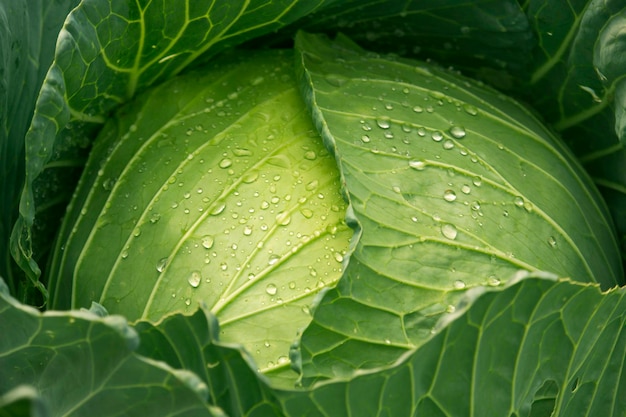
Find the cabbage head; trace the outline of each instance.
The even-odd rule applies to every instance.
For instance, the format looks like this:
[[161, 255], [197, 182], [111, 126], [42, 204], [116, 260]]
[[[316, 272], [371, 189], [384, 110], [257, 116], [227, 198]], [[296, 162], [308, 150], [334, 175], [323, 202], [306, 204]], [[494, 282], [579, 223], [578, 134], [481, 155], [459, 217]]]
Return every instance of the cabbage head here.
[[[100, 133], [63, 224], [50, 268], [50, 308], [60, 309], [88, 308], [93, 301], [132, 320], [158, 321], [177, 311], [190, 314], [203, 304], [219, 319], [221, 340], [240, 343], [253, 355], [260, 371], [270, 374], [288, 373], [291, 362], [312, 381], [390, 363], [431, 337], [431, 330], [440, 316], [453, 312], [460, 295], [474, 286], [500, 286], [519, 271], [544, 271], [609, 288], [621, 282], [621, 260], [608, 211], [588, 177], [561, 142], [526, 107], [482, 85], [432, 64], [366, 53], [341, 36], [334, 44], [320, 37], [299, 34], [295, 50], [231, 51], [205, 67], [175, 78], [143, 94], [112, 117]], [[297, 355], [289, 356], [289, 346], [304, 327]]]

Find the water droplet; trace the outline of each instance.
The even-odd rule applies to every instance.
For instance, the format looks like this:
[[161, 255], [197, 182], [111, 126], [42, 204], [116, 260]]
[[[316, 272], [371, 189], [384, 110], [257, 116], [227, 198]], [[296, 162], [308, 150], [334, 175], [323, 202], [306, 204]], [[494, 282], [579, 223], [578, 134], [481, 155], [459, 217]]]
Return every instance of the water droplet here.
[[247, 224], [244, 228], [243, 234], [246, 236], [250, 236], [252, 233], [252, 227], [248, 225]]
[[139, 237], [141, 234], [141, 229], [139, 228], [135, 228], [133, 231], [133, 236], [135, 237]]
[[150, 219], [149, 218], [150, 223], [154, 224], [158, 222], [160, 220], [161, 216], [159, 213], [152, 213]]
[[446, 191], [445, 189], [443, 196], [444, 200], [448, 202], [452, 202], [456, 200], [457, 197], [455, 192], [453, 190], [447, 189]]
[[462, 289], [466, 287], [466, 283], [461, 280], [456, 280], [453, 285], [455, 289]]
[[413, 107], [413, 111], [417, 113], [422, 113], [424, 110], [422, 106], [417, 105]]
[[451, 224], [447, 223], [443, 225], [442, 224], [441, 231], [443, 235], [443, 236], [451, 240], [454, 240], [457, 236], [458, 232], [456, 227]]
[[377, 119], [376, 122], [378, 126], [382, 129], [389, 129], [391, 125], [389, 119]]
[[249, 149], [243, 148], [236, 148], [232, 151], [234, 155], [239, 157], [246, 156], [251, 156], [252, 154], [252, 153]]
[[469, 194], [471, 191], [471, 189], [469, 185], [466, 184], [461, 187], [461, 191], [465, 194]]
[[190, 286], [194, 288], [196, 288], [200, 285], [202, 278], [201, 273], [198, 271], [192, 271], [189, 276], [187, 280]]
[[548, 239], [548, 243], [551, 247], [555, 247], [557, 246], [557, 242], [555, 238], [553, 236], [549, 236]]
[[475, 177], [474, 177], [472, 181], [474, 185], [478, 187], [481, 186], [482, 182], [482, 181], [481, 177], [477, 176]]
[[466, 136], [466, 132], [464, 128], [460, 126], [452, 126], [449, 131], [449, 132], [454, 138], [459, 139], [463, 138]]
[[453, 141], [449, 139], [443, 142], [443, 148], [447, 150], [453, 149], [454, 147], [455, 146]]
[[308, 151], [304, 153], [304, 158], [308, 160], [315, 160], [317, 156], [315, 152], [313, 151]]
[[276, 215], [276, 223], [282, 226], [288, 226], [291, 221], [291, 217], [290, 213], [285, 211], [286, 212], [281, 212]]
[[340, 263], [343, 262], [344, 258], [342, 254], [338, 252], [334, 252], [334, 254], [333, 255], [335, 260]]
[[160, 274], [164, 270], [168, 262], [168, 258], [166, 257], [159, 259], [156, 265], [156, 269]]
[[493, 276], [490, 276], [488, 280], [488, 285], [491, 286], [497, 286], [501, 284], [501, 280]]
[[470, 205], [471, 210], [476, 211], [480, 210], [481, 206], [479, 202], [477, 201], [473, 201]]
[[317, 180], [313, 180], [306, 185], [305, 189], [308, 191], [312, 191], [316, 189], [319, 185], [319, 181]]
[[456, 309], [454, 305], [448, 305], [446, 308], [446, 312], [448, 313], [452, 313], [455, 312]]
[[271, 254], [273, 255], [270, 255], [268, 262], [269, 265], [274, 265], [278, 263], [280, 259], [280, 256], [276, 254]]
[[478, 114], [478, 111], [476, 107], [470, 104], [467, 104], [467, 103], [463, 105], [463, 109], [466, 113], [470, 115], [475, 116]]
[[212, 248], [214, 243], [214, 239], [213, 236], [207, 235], [203, 237], [201, 241], [202, 246], [206, 249], [208, 249]]
[[325, 76], [325, 81], [326, 79], [327, 83], [334, 87], [340, 87], [344, 85], [348, 80], [349, 79], [341, 75], [335, 74], [329, 74]]
[[294, 281], [290, 281], [288, 285], [289, 289], [293, 289], [292, 290], [296, 288], [296, 282]]
[[229, 167], [232, 166], [232, 160], [231, 160], [228, 158], [223, 158], [219, 163], [219, 167], [224, 169]]
[[242, 180], [244, 183], [249, 184], [254, 182], [258, 179], [259, 175], [258, 171], [254, 170], [254, 171], [247, 172], [244, 176], [243, 174]]
[[409, 162], [409, 166], [412, 168], [420, 171], [424, 169], [426, 165], [426, 162], [423, 160], [410, 160]]
[[299, 211], [304, 217], [308, 219], [312, 218], [313, 214], [313, 211], [309, 209], [303, 209]]
[[217, 215], [221, 214], [224, 210], [226, 205], [224, 202], [221, 202], [217, 204], [210, 212], [211, 215]]
[[369, 135], [362, 135], [361, 137], [361, 141], [365, 143], [369, 143], [371, 140], [371, 139]]
[[265, 290], [268, 295], [272, 295], [272, 296], [277, 294], [277, 289], [276, 285], [270, 283], [270, 284], [267, 285]]
[[443, 135], [442, 132], [438, 131], [434, 131], [433, 133], [432, 131], [431, 137], [434, 141], [439, 142], [443, 139]]
[[185, 300], [185, 304], [188, 306], [192, 305], [191, 304], [191, 300], [192, 299], [188, 298]]
[[523, 207], [524, 205], [524, 199], [522, 197], [518, 196], [517, 195], [514, 199], [514, 204], [519, 207]]

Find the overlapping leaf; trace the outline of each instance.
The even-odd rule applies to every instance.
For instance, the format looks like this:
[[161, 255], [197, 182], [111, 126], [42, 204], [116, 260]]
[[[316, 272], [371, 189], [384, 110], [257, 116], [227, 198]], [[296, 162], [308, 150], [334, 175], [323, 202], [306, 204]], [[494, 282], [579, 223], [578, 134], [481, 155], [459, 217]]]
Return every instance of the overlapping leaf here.
[[585, 1], [530, 1], [525, 3], [525, 10], [539, 41], [535, 49], [533, 69], [529, 75], [530, 87], [521, 87], [526, 91], [525, 98], [559, 131], [589, 172], [607, 200], [622, 239], [622, 252], [626, 233], [626, 171], [626, 152], [623, 145], [626, 138], [624, 115], [626, 88], [623, 81], [626, 74], [626, 37], [623, 32], [626, 10], [622, 1], [589, 0]]
[[0, 191], [3, 201], [0, 218], [0, 276], [4, 276], [12, 291], [22, 299], [26, 298], [20, 277], [13, 275], [13, 269], [9, 248], [9, 238], [13, 224], [17, 216], [17, 203], [23, 182], [24, 160], [24, 137], [30, 123], [39, 89], [53, 57], [56, 36], [70, 10], [77, 4], [79, 0], [71, 0], [51, 2], [36, 0], [17, 0], [0, 2]]
[[[31, 128], [26, 138], [26, 179], [20, 202], [20, 216], [13, 230], [11, 241], [12, 254], [36, 284], [40, 273], [38, 259], [44, 252], [58, 224], [52, 221], [46, 221], [34, 226], [35, 216], [47, 220], [40, 212], [48, 208], [51, 196], [58, 196], [64, 187], [72, 188], [74, 181], [67, 177], [67, 166], [75, 166], [80, 149], [87, 147], [93, 134], [107, 118], [112, 109], [125, 102], [138, 91], [175, 75], [201, 57], [206, 59], [231, 45], [280, 27], [319, 7], [323, 1], [233, 1], [135, 2], [99, 0], [86, 0], [68, 16], [66, 24], [60, 34], [54, 61], [41, 90]], [[32, 254], [34, 245], [39, 253]]]
[[[84, 311], [40, 313], [32, 308], [20, 304], [9, 296], [6, 285], [0, 280], [0, 333], [11, 336], [0, 339], [0, 397], [10, 405], [16, 407], [38, 394], [43, 406], [53, 415], [87, 416], [91, 415], [164, 416], [184, 415], [189, 416], [222, 416], [221, 411], [208, 405], [206, 397], [207, 387], [191, 372], [173, 369], [163, 363], [148, 359], [134, 353], [139, 341], [137, 335], [121, 316], [100, 317]], [[14, 390], [21, 386], [27, 386], [30, 393]], [[41, 405], [33, 408], [34, 404], [30, 408], [37, 411]]]
[[440, 315], [452, 309], [460, 293], [473, 286], [498, 285], [517, 270], [546, 270], [581, 281], [599, 282], [606, 288], [622, 282], [621, 260], [606, 206], [586, 175], [563, 146], [525, 108], [477, 84], [440, 69], [414, 61], [394, 60], [366, 53], [343, 39], [333, 43], [312, 35], [299, 34], [297, 43], [304, 93], [323, 138], [336, 155], [351, 208], [350, 215], [360, 228], [360, 238], [338, 287], [326, 293], [302, 339], [301, 352], [305, 380], [339, 375], [392, 362], [401, 352], [421, 344]]
[[623, 289], [602, 293], [595, 286], [531, 277], [523, 277], [502, 291], [485, 287], [467, 292], [464, 306], [441, 322], [433, 338], [414, 351], [408, 353], [392, 367], [364, 372], [349, 381], [321, 383], [306, 393], [278, 391], [286, 415], [311, 417], [369, 415], [404, 417], [434, 416], [438, 417], [550, 415], [554, 417], [617, 416], [626, 413], [624, 361], [626, 354], [626, 297]]
[[167, 317], [156, 325], [149, 322], [139, 322], [135, 327], [142, 341], [138, 353], [153, 359], [164, 361], [174, 368], [191, 370], [209, 386], [210, 402], [219, 406], [231, 417], [248, 416], [270, 417], [283, 415], [274, 394], [267, 381], [258, 371], [252, 358], [236, 344], [226, 344], [219, 341], [219, 332], [217, 320], [203, 309], [199, 309], [192, 315], [175, 314]]

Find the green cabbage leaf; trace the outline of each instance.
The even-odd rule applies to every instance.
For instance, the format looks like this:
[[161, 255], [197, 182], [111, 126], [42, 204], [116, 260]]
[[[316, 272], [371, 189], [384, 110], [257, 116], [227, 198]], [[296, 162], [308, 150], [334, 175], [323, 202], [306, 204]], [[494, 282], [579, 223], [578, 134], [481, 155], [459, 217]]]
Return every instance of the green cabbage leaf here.
[[330, 377], [392, 362], [404, 351], [423, 343], [439, 316], [454, 309], [459, 295], [475, 286], [499, 285], [518, 270], [547, 271], [584, 282], [597, 282], [607, 289], [622, 282], [621, 259], [608, 212], [592, 182], [561, 142], [539, 123], [530, 111], [508, 98], [448, 71], [410, 60], [390, 59], [363, 51], [343, 37], [332, 43], [322, 37], [300, 33], [296, 41], [305, 100], [328, 147], [333, 150], [341, 172], [352, 220], [359, 225], [360, 235], [345, 272], [338, 285], [327, 293], [316, 309], [313, 322], [302, 335], [300, 359], [305, 379]]

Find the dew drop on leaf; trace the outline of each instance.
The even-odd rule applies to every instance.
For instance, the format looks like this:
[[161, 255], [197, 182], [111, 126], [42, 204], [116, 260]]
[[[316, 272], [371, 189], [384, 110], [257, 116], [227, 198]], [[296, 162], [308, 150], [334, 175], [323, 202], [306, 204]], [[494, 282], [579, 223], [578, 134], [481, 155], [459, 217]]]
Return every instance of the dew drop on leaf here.
[[[277, 294], [277, 289], [276, 285], [270, 283], [270, 284], [267, 285], [265, 290], [268, 295], [272, 295], [272, 296]], [[266, 345], [267, 346], [270, 344]]]
[[414, 169], [420, 171], [424, 169], [426, 165], [426, 162], [423, 160], [410, 160], [409, 162], [409, 166]]
[[273, 255], [270, 255], [268, 262], [269, 265], [273, 265], [277, 264], [280, 259], [280, 256], [276, 254], [271, 254]]
[[217, 215], [221, 214], [224, 210], [226, 205], [224, 202], [220, 202], [211, 210], [210, 214], [213, 215]]
[[163, 258], [159, 259], [156, 265], [156, 269], [160, 274], [164, 270], [167, 264], [168, 260], [167, 256]]
[[453, 285], [455, 289], [462, 289], [466, 287], [466, 285], [464, 281], [460, 280], [456, 280]]
[[187, 280], [189, 284], [191, 287], [196, 288], [200, 285], [202, 277], [200, 272], [198, 271], [192, 271], [189, 276]]
[[223, 158], [219, 163], [219, 167], [223, 169], [228, 168], [231, 166], [232, 166], [232, 160], [228, 158]]
[[382, 129], [389, 129], [391, 125], [389, 120], [387, 119], [377, 119], [376, 124], [377, 122], [378, 127], [379, 127]]
[[454, 240], [457, 236], [458, 232], [456, 227], [451, 224], [447, 223], [443, 225], [442, 224], [441, 231], [443, 235], [443, 236], [451, 240]]
[[463, 138], [466, 136], [466, 132], [464, 128], [460, 126], [454, 126], [450, 128], [449, 132], [454, 138], [459, 139]]
[[476, 107], [467, 103], [463, 105], [463, 109], [466, 113], [470, 115], [475, 116], [478, 114], [478, 111]]
[[209, 249], [213, 247], [214, 241], [214, 240], [213, 236], [207, 235], [203, 237], [202, 238], [201, 242], [202, 246], [206, 249]]
[[457, 197], [455, 192], [453, 190], [447, 189], [446, 191], [445, 189], [443, 196], [444, 200], [448, 202], [452, 202], [456, 200]]
[[431, 137], [434, 141], [439, 142], [443, 139], [443, 135], [442, 132], [438, 131], [434, 131], [433, 133], [432, 131]]

